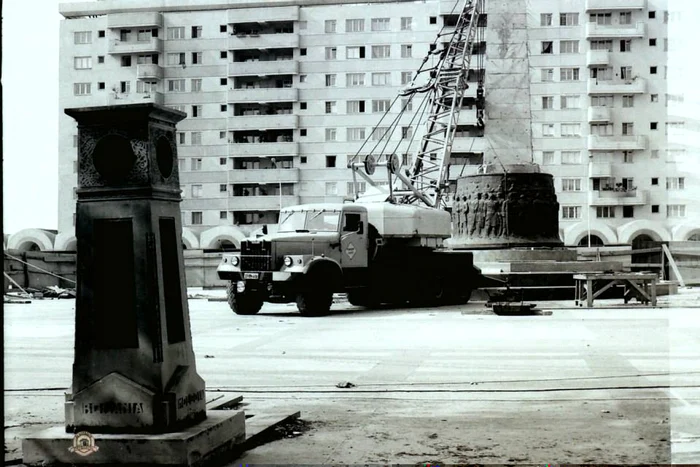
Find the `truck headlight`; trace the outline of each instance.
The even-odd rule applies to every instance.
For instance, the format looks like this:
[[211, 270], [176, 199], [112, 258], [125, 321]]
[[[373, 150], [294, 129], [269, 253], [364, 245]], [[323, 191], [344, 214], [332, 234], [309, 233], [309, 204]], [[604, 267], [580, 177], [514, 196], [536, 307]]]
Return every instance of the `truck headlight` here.
[[245, 290], [245, 282], [243, 281], [238, 281], [236, 285], [236, 289], [238, 293], [243, 293]]
[[234, 266], [238, 266], [240, 261], [240, 258], [237, 256], [232, 256], [231, 259], [231, 264]]
[[285, 256], [283, 262], [286, 267], [291, 267], [293, 264], [293, 259], [289, 256]]

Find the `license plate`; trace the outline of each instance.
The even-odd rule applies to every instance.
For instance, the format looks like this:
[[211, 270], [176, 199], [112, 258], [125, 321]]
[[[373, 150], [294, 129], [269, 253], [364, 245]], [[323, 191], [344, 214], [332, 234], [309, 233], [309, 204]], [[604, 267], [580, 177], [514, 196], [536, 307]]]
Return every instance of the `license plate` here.
[[244, 279], [259, 279], [259, 273], [244, 273]]

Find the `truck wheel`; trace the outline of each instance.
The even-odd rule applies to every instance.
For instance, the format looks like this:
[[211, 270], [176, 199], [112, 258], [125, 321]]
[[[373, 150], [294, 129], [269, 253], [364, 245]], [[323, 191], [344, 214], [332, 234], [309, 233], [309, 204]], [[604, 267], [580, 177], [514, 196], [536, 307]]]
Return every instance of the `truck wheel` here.
[[319, 284], [315, 287], [308, 287], [298, 293], [296, 301], [298, 310], [302, 316], [312, 317], [317, 316], [322, 316], [328, 313], [332, 304], [333, 294], [332, 290], [324, 284]]
[[263, 304], [263, 300], [258, 296], [248, 293], [236, 293], [234, 283], [230, 281], [227, 287], [227, 300], [229, 305], [233, 312], [239, 315], [253, 315], [259, 312]]

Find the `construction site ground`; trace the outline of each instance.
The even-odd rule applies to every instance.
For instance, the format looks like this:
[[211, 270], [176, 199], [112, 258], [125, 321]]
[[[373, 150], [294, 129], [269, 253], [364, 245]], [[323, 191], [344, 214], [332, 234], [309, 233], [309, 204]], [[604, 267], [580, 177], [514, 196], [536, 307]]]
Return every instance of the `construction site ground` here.
[[[596, 300], [596, 309], [575, 308], [573, 301], [539, 302], [539, 313], [529, 316], [496, 316], [483, 302], [437, 308], [386, 308], [369, 311], [338, 300], [330, 317], [302, 318], [293, 305], [266, 305], [257, 316], [237, 316], [230, 311], [220, 290], [189, 290], [191, 326], [198, 372], [207, 383], [207, 398], [211, 406], [228, 397], [243, 395], [241, 409], [254, 418], [300, 411], [300, 420], [277, 429], [272, 436], [229, 464], [502, 464], [582, 463], [593, 464], [700, 463], [700, 288], [682, 288], [677, 295], [659, 297], [659, 307], [619, 306], [620, 300]], [[5, 461], [21, 464], [20, 438], [40, 429], [64, 424], [63, 393], [71, 384], [75, 299], [43, 299], [24, 304], [5, 304], [4, 335], [5, 375]]]

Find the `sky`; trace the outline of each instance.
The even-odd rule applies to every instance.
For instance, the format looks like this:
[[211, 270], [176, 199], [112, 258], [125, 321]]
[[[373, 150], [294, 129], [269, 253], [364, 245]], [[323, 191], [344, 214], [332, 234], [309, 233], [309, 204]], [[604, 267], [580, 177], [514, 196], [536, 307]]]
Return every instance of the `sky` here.
[[57, 229], [58, 135], [58, 35], [61, 16], [57, 13], [59, 0], [3, 0], [2, 11], [2, 48], [3, 120], [3, 232], [11, 234], [26, 228]]

